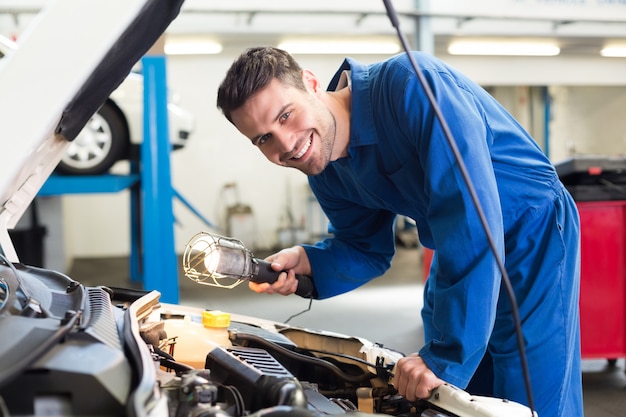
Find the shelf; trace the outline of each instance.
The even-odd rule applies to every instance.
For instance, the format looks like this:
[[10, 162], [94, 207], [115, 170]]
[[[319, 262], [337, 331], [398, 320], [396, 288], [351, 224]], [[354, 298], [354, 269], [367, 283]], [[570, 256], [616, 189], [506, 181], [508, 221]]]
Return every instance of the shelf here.
[[115, 193], [131, 187], [139, 182], [140, 178], [138, 174], [125, 175], [107, 174], [105, 175], [83, 176], [73, 176], [51, 175], [39, 191], [38, 196], [56, 196], [68, 194], [107, 193]]

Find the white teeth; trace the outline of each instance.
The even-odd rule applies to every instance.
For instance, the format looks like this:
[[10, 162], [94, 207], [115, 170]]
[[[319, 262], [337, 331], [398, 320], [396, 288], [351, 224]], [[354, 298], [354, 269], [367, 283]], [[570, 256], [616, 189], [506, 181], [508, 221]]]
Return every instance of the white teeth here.
[[311, 144], [311, 140], [309, 137], [309, 139], [303, 148], [298, 154], [293, 157], [295, 159], [300, 159], [307, 151], [310, 148]]

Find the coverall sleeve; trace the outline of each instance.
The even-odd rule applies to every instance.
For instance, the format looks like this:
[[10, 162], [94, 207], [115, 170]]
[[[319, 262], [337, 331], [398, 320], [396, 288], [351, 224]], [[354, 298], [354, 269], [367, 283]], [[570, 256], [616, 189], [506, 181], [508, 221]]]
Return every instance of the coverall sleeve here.
[[[448, 141], [431, 105], [425, 99], [417, 79], [413, 77], [407, 80], [401, 116], [407, 120], [407, 133], [413, 135], [417, 144], [419, 157], [424, 168], [424, 192], [427, 196], [426, 218], [438, 260], [436, 270], [431, 271], [425, 295], [423, 313], [426, 343], [419, 353], [429, 367], [439, 378], [461, 387], [466, 386], [484, 355], [494, 323], [500, 287], [501, 275], [468, 188]], [[490, 150], [493, 139], [482, 108], [469, 89], [465, 88], [463, 82], [447, 72], [429, 68], [424, 72], [465, 165], [470, 180], [483, 210], [499, 256], [504, 257], [504, 237], [501, 205]]]
[[330, 221], [329, 232], [334, 236], [311, 245], [303, 245], [313, 269], [314, 280], [319, 299], [324, 299], [350, 291], [383, 274], [390, 266], [395, 250], [393, 227], [395, 223], [395, 214], [385, 210], [372, 210], [343, 200], [335, 195], [331, 189], [315, 189], [316, 196]]

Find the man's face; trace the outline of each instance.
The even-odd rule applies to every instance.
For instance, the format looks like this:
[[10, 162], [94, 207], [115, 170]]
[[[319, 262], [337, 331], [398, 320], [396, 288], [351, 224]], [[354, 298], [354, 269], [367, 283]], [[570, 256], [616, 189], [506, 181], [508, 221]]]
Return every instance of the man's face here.
[[308, 175], [316, 175], [323, 171], [331, 159], [336, 131], [335, 118], [313, 90], [304, 91], [285, 85], [275, 78], [270, 84], [246, 101], [244, 105], [231, 114], [234, 125], [260, 149], [267, 159], [278, 165], [296, 168]]

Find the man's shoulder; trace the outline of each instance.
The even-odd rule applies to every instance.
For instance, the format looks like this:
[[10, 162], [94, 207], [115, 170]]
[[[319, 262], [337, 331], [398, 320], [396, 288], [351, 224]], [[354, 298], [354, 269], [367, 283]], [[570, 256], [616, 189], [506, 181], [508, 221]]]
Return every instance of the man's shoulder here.
[[399, 53], [379, 62], [379, 65], [410, 69], [412, 70], [412, 60], [422, 69], [427, 69], [431, 68], [441, 70], [449, 70], [449, 66], [442, 60], [428, 53], [420, 51], [410, 51], [411, 58], [405, 53]]

